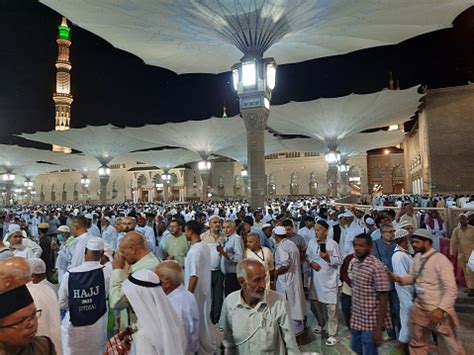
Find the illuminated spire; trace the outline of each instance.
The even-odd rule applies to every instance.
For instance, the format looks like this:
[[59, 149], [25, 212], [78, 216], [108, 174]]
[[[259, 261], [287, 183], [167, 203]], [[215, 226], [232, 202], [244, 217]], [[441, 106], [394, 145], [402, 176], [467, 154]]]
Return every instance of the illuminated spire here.
[[[67, 20], [64, 16], [61, 23], [58, 27], [58, 36], [56, 42], [58, 46], [58, 54], [56, 62], [56, 89], [52, 96], [55, 103], [55, 130], [62, 131], [70, 129], [71, 111], [71, 106], [73, 99], [71, 92], [71, 78], [70, 73], [72, 66], [70, 62], [69, 49], [71, 44], [70, 33], [70, 28], [67, 23]], [[71, 148], [53, 145], [53, 151], [58, 151], [67, 153], [71, 153]]]
[[64, 17], [63, 16], [61, 24], [58, 27], [58, 39], [61, 39], [70, 40], [70, 28], [67, 23], [67, 19]]

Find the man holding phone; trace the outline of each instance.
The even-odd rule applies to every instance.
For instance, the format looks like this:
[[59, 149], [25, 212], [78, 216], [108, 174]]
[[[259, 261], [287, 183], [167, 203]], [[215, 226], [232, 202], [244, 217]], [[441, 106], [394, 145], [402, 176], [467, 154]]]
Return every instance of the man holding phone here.
[[314, 333], [321, 333], [327, 323], [327, 332], [329, 336], [326, 342], [326, 346], [333, 346], [337, 344], [337, 326], [338, 328], [337, 313], [338, 283], [338, 267], [342, 264], [342, 260], [338, 243], [333, 240], [327, 238], [327, 232], [329, 228], [328, 223], [323, 220], [319, 220], [315, 226], [316, 238], [312, 239], [309, 243], [306, 253], [307, 260], [311, 267], [312, 271], [312, 275], [310, 291], [311, 305], [311, 309], [319, 324], [312, 329]]

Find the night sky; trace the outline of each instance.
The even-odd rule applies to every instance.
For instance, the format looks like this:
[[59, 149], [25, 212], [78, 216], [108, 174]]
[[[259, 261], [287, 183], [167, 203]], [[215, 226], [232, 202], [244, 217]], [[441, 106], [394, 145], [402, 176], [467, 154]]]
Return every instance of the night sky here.
[[[87, 124], [97, 125], [111, 123], [118, 126], [139, 126], [144, 124], [207, 118], [213, 115], [220, 116], [225, 102], [230, 116], [238, 113], [237, 97], [232, 88], [230, 73], [178, 75], [166, 69], [145, 65], [138, 57], [114, 48], [100, 37], [72, 25], [71, 38], [72, 85], [74, 100], [72, 107], [72, 127], [81, 127]], [[273, 94], [272, 104], [283, 104], [291, 100], [304, 101], [325, 97], [336, 97], [354, 93], [370, 93], [386, 88], [392, 70], [402, 89], [418, 84], [433, 88], [461, 85], [474, 80], [474, 7], [457, 16], [453, 28], [434, 32], [408, 40], [397, 45], [380, 47], [289, 65], [280, 65], [277, 74], [277, 85]], [[34, 0], [0, 0], [0, 142], [30, 145], [27, 141], [11, 136], [20, 133], [54, 129], [54, 106], [52, 95], [55, 85], [55, 64], [57, 53], [56, 34], [62, 16]]]

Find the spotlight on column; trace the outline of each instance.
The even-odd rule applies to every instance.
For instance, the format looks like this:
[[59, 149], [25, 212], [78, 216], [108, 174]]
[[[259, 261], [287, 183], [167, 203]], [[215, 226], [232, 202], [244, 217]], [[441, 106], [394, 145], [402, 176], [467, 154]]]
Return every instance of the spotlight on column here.
[[201, 171], [207, 171], [211, 169], [211, 162], [207, 161], [200, 161], [198, 164], [198, 169]]
[[350, 165], [346, 163], [343, 163], [338, 165], [338, 171], [342, 173], [347, 173], [349, 171], [350, 167]]
[[326, 152], [325, 157], [326, 161], [330, 164], [336, 164], [340, 161], [341, 157], [341, 156], [340, 152], [333, 150]]
[[248, 171], [247, 169], [243, 169], [242, 171], [241, 169], [241, 176], [243, 177], [247, 177], [248, 175]]
[[169, 183], [170, 182], [172, 177], [171, 178], [171, 174], [167, 173], [165, 173], [161, 175], [162, 180], [166, 182], [167, 183]]
[[163, 183], [156, 183], [155, 187], [158, 189], [163, 189], [164, 185]]
[[110, 176], [110, 168], [104, 165], [105, 166], [102, 166], [98, 169], [98, 173], [99, 177], [106, 177]]

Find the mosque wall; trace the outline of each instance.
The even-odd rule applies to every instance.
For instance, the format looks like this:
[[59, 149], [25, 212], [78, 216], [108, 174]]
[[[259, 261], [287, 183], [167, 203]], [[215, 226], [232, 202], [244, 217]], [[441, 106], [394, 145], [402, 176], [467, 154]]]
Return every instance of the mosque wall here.
[[474, 150], [474, 84], [457, 87], [429, 90], [424, 100], [424, 107], [417, 124], [408, 135], [404, 142], [405, 162], [408, 168], [407, 175], [408, 186], [412, 188], [410, 192], [419, 193], [443, 194], [452, 193], [474, 193], [474, 184], [472, 178], [474, 174], [474, 160], [471, 155]]
[[[315, 154], [296, 152], [268, 155], [265, 161], [269, 196], [323, 195], [328, 193], [327, 175], [328, 165], [324, 157]], [[163, 171], [145, 164], [135, 163], [111, 165], [111, 173], [107, 188], [107, 197], [109, 202], [122, 202], [127, 200], [149, 202], [164, 199], [163, 188], [157, 188], [156, 185]], [[35, 181], [36, 196], [35, 201], [47, 203], [54, 202], [99, 201], [100, 181], [96, 172], [91, 172], [87, 175], [91, 182], [87, 188], [81, 185], [80, 181], [83, 174], [75, 171], [67, 171], [39, 175]], [[244, 198], [248, 184], [247, 179], [240, 174], [243, 168], [240, 163], [223, 159], [213, 161], [212, 168], [209, 178], [209, 185], [215, 198]], [[190, 164], [185, 168], [171, 169], [170, 173], [175, 174], [175, 179], [170, 185], [170, 198], [175, 200], [194, 199], [200, 199], [202, 192], [202, 180], [197, 164]], [[349, 190], [344, 190], [342, 177], [339, 178], [339, 194], [345, 194], [351, 192], [355, 194], [366, 194], [370, 185], [369, 174], [371, 167], [368, 162], [379, 161], [368, 158], [367, 153], [351, 157], [348, 162], [351, 167], [348, 174]]]
[[405, 182], [405, 174], [404, 157], [403, 153], [391, 153], [387, 154], [370, 154], [367, 156], [368, 174], [368, 193], [389, 193], [387, 194], [395, 193], [400, 194], [404, 192]]

